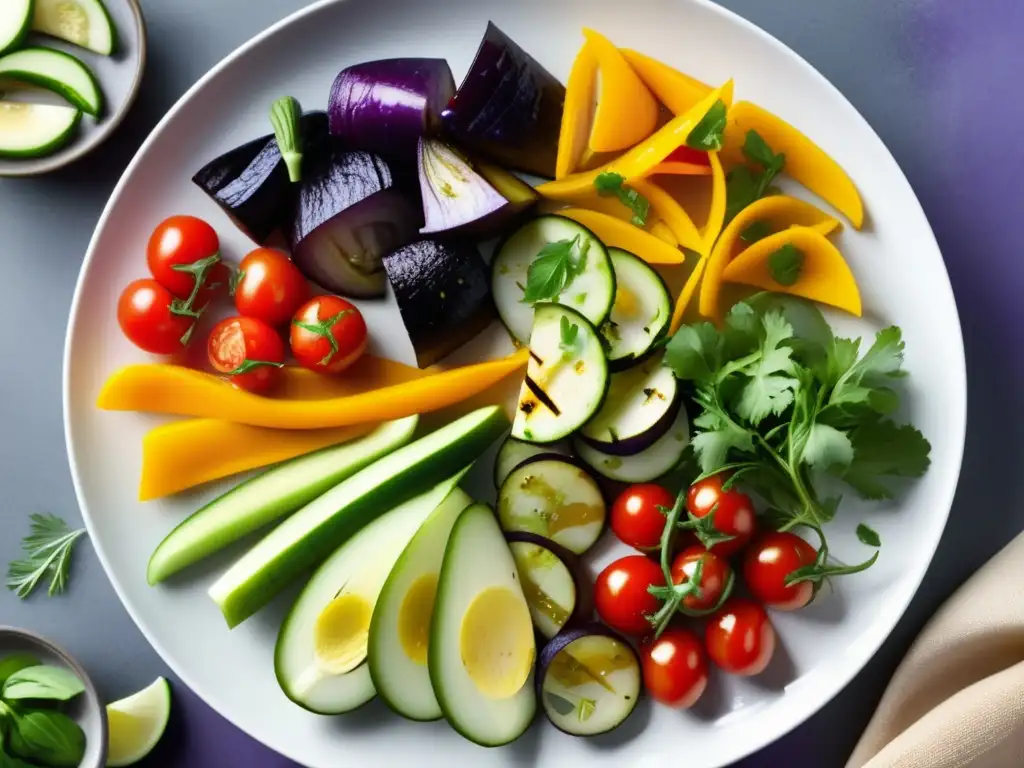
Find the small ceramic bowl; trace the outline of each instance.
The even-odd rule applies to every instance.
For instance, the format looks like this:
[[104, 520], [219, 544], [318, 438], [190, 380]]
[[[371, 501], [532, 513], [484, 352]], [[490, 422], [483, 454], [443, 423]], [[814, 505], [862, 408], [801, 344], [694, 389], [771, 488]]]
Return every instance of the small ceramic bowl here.
[[86, 737], [86, 753], [78, 768], [105, 768], [108, 742], [107, 723], [105, 709], [89, 676], [79, 663], [62, 649], [39, 635], [26, 630], [0, 626], [0, 658], [16, 653], [30, 653], [36, 656], [45, 664], [64, 667], [79, 677], [85, 686], [85, 691], [72, 701], [67, 712], [82, 728]]
[[[105, 110], [99, 121], [87, 115], [83, 116], [77, 134], [65, 147], [46, 157], [17, 159], [0, 158], [0, 177], [34, 176], [50, 172], [63, 167], [86, 155], [108, 138], [122, 121], [136, 99], [142, 81], [146, 60], [146, 28], [139, 0], [103, 0], [116, 29], [117, 47], [112, 57], [103, 56], [53, 38], [31, 33], [26, 44], [46, 46], [64, 51], [80, 59], [94, 72], [104, 96]], [[45, 92], [29, 94], [13, 91], [11, 98], [18, 100], [33, 100], [45, 103], [63, 103], [60, 98]]]

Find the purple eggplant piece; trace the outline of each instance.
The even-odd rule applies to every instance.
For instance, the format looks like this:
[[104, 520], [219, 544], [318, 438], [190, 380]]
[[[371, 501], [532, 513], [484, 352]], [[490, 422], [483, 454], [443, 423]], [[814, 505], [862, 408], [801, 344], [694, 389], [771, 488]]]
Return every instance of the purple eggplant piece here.
[[366, 62], [349, 67], [338, 74], [332, 86], [329, 103], [330, 132], [349, 149], [363, 150], [411, 162], [415, 155], [419, 138], [436, 130], [441, 111], [455, 93], [455, 83], [448, 64], [444, 59], [399, 58]]
[[[213, 160], [195, 174], [192, 181], [211, 197], [246, 235], [259, 244], [265, 243], [273, 232], [279, 229], [287, 231], [295, 198], [295, 189], [291, 182], [276, 140], [272, 134], [247, 143]], [[330, 141], [327, 115], [323, 112], [306, 113], [300, 120], [299, 127], [305, 162], [314, 165], [319, 159], [330, 155]]]
[[424, 240], [404, 246], [385, 256], [384, 265], [420, 367], [429, 367], [466, 343], [486, 328], [496, 317], [487, 269], [476, 247], [469, 242], [457, 240]]
[[506, 167], [547, 178], [553, 178], [565, 97], [565, 87], [495, 25], [489, 21], [485, 35], [469, 72], [441, 116], [442, 130], [462, 147]]
[[577, 438], [599, 451], [605, 454], [613, 456], [631, 456], [641, 452], [651, 446], [667, 433], [674, 423], [683, 404], [683, 398], [681, 392], [677, 387], [676, 395], [671, 405], [651, 427], [640, 434], [626, 438], [607, 442], [594, 439], [586, 435], [581, 431], [577, 434]]
[[549, 551], [564, 564], [572, 577], [575, 586], [576, 600], [570, 615], [562, 629], [588, 623], [593, 619], [594, 608], [592, 580], [580, 557], [558, 543], [540, 535], [527, 532], [508, 532], [505, 536], [509, 543], [518, 542], [537, 545]]
[[319, 167], [307, 170], [300, 185], [290, 237], [294, 262], [306, 276], [326, 289], [343, 295], [362, 298], [379, 297], [385, 295], [387, 279], [383, 264], [383, 256], [415, 239], [420, 222], [420, 213], [406, 195], [393, 186], [393, 177], [388, 163], [378, 156], [365, 152], [339, 152]]

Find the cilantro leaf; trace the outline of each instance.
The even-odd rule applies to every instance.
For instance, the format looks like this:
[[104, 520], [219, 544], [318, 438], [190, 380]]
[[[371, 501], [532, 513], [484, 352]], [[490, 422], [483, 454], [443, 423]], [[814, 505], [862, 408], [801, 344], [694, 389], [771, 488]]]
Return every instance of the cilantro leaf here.
[[761, 165], [765, 170], [772, 169], [776, 174], [785, 166], [785, 154], [775, 154], [760, 134], [754, 130], [748, 130], [742, 151], [744, 155], [750, 162]]
[[768, 263], [770, 272], [774, 281], [784, 286], [791, 286], [798, 280], [802, 270], [805, 258], [803, 252], [790, 244], [785, 244], [769, 256]]
[[859, 342], [845, 339], [836, 339], [832, 352], [829, 379], [833, 386], [826, 405], [825, 418], [836, 426], [855, 423], [865, 410], [888, 416], [899, 408], [899, 396], [887, 385], [895, 379], [903, 376], [902, 368], [904, 345], [899, 328], [891, 327], [879, 332], [869, 350], [858, 360]]
[[856, 533], [860, 542], [876, 548], [881, 546], [880, 538], [877, 532], [864, 523], [857, 525]]
[[704, 151], [717, 151], [722, 149], [724, 132], [726, 126], [727, 108], [726, 104], [719, 98], [708, 111], [694, 127], [687, 136], [686, 145], [691, 148]]
[[711, 411], [706, 411], [694, 420], [693, 425], [701, 431], [693, 438], [692, 443], [701, 471], [705, 473], [719, 469], [727, 463], [730, 450], [735, 450], [744, 453], [754, 453], [753, 433], [743, 429], [730, 420]]
[[626, 178], [620, 174], [613, 172], [605, 172], [598, 175], [593, 183], [600, 196], [616, 196], [622, 204], [631, 210], [632, 214], [631, 222], [636, 226], [641, 227], [645, 226], [650, 207], [650, 203], [646, 198], [634, 189], [625, 185]]
[[786, 159], [784, 154], [775, 154], [761, 136], [753, 129], [746, 134], [743, 152], [748, 161], [762, 167], [759, 172], [744, 166], [737, 167], [731, 171], [727, 179], [726, 224], [746, 207], [767, 194], [772, 194], [772, 183], [777, 175], [784, 169]]
[[740, 212], [758, 199], [759, 179], [752, 170], [745, 166], [739, 166], [730, 171], [726, 180], [726, 206], [725, 223], [729, 222]]
[[771, 226], [765, 221], [755, 221], [743, 230], [740, 234], [740, 239], [748, 243], [753, 243], [765, 238], [773, 233]]
[[892, 491], [882, 481], [887, 478], [900, 477], [918, 477], [924, 474], [930, 463], [930, 443], [913, 425], [898, 425], [889, 420], [876, 419], [864, 422], [855, 427], [849, 435], [854, 451], [853, 461], [838, 475], [864, 498], [877, 500], [892, 498]]
[[[527, 273], [527, 282], [521, 302], [531, 304], [541, 301], [553, 300], [559, 296], [571, 282], [585, 267], [586, 254], [589, 247], [589, 242], [581, 243], [578, 235], [571, 240], [562, 240], [548, 243], [543, 247], [529, 267]], [[579, 256], [574, 260], [571, 255], [574, 249], [579, 250]]]
[[843, 432], [827, 424], [821, 423], [815, 423], [811, 428], [803, 449], [802, 461], [813, 468], [824, 470], [839, 467], [847, 467], [852, 463], [854, 456], [854, 449], [850, 438]]
[[668, 343], [663, 363], [672, 369], [677, 377], [684, 380], [701, 381], [710, 379], [719, 369], [718, 354], [719, 335], [712, 323], [704, 322], [698, 324], [682, 326]]
[[800, 382], [794, 377], [796, 371], [792, 356], [792, 347], [782, 345], [794, 335], [792, 327], [779, 312], [769, 312], [762, 317], [765, 334], [760, 346], [758, 358], [742, 370], [749, 379], [742, 389], [735, 409], [743, 419], [756, 426], [770, 414], [781, 415], [793, 401], [794, 391]]

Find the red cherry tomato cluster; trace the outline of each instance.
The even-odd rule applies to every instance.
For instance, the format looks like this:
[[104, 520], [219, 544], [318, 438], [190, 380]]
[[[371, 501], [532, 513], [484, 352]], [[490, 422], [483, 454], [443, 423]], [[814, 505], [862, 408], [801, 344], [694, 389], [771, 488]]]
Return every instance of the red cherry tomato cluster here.
[[322, 374], [337, 374], [353, 364], [367, 347], [367, 326], [360, 311], [346, 300], [330, 295], [311, 297], [309, 284], [287, 255], [275, 249], [257, 248], [244, 257], [235, 273], [220, 260], [219, 237], [209, 224], [192, 216], [172, 216], [156, 227], [147, 246], [147, 263], [152, 277], [134, 281], [123, 291], [118, 304], [118, 321], [126, 337], [146, 352], [169, 355], [179, 352], [191, 343], [198, 320], [213, 303], [231, 297], [237, 315], [222, 320], [212, 329], [206, 344], [210, 365], [240, 388], [255, 392], [267, 391], [277, 384], [289, 350], [300, 365]]
[[[595, 604], [599, 618], [611, 628], [639, 639], [644, 685], [654, 700], [676, 708], [689, 708], [700, 698], [708, 682], [708, 658], [727, 673], [741, 676], [760, 675], [770, 662], [776, 645], [775, 631], [765, 608], [790, 611], [805, 607], [814, 597], [814, 586], [810, 581], [787, 585], [787, 577], [796, 570], [815, 563], [818, 553], [810, 544], [792, 532], [758, 531], [754, 504], [749, 496], [728, 485], [728, 475], [720, 474], [699, 481], [687, 489], [681, 531], [673, 535], [671, 567], [672, 586], [666, 586], [663, 568], [646, 554], [628, 555], [610, 564], [596, 577]], [[654, 483], [629, 486], [612, 504], [610, 525], [621, 542], [649, 554], [660, 551], [666, 518], [677, 500], [664, 488]], [[656, 638], [652, 621], [658, 615], [669, 616], [674, 607], [684, 616], [704, 620], [703, 637], [674, 619]], [[741, 581], [752, 599], [731, 594]]]

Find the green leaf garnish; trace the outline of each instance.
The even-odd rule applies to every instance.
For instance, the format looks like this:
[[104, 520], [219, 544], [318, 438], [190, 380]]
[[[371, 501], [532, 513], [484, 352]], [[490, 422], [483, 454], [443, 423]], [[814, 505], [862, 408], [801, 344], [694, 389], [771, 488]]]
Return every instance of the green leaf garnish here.
[[527, 272], [527, 282], [521, 302], [531, 304], [541, 301], [548, 301], [556, 299], [586, 267], [586, 259], [590, 241], [582, 241], [578, 234], [575, 238], [551, 242], [544, 246], [530, 265]]
[[784, 154], [775, 154], [759, 134], [751, 129], [746, 135], [743, 154], [750, 163], [761, 166], [761, 170], [753, 170], [747, 166], [740, 166], [732, 170], [727, 177], [726, 196], [726, 224], [730, 221], [742, 210], [768, 193], [776, 176], [784, 169], [786, 159]]
[[574, 351], [579, 332], [579, 326], [570, 322], [568, 318], [563, 315], [560, 320], [560, 348], [569, 354]]
[[773, 280], [781, 285], [792, 286], [799, 278], [805, 258], [803, 252], [790, 244], [785, 244], [769, 256], [768, 264]]
[[717, 151], [722, 149], [724, 132], [726, 126], [727, 106], [722, 100], [717, 100], [689, 133], [685, 142], [688, 147], [704, 151]]
[[636, 226], [641, 227], [645, 226], [650, 207], [649, 201], [634, 189], [625, 185], [626, 177], [614, 172], [605, 172], [598, 175], [593, 183], [600, 196], [616, 196], [632, 213], [631, 222]]
[[879, 534], [866, 524], [862, 523], [857, 526], [856, 533], [860, 542], [876, 548], [881, 546]]
[[50, 578], [48, 594], [52, 596], [63, 592], [66, 587], [70, 570], [72, 552], [79, 538], [85, 534], [85, 529], [72, 530], [61, 518], [51, 514], [31, 514], [30, 534], [21, 541], [25, 559], [11, 562], [8, 568], [6, 586], [22, 599], [27, 598], [36, 588], [41, 580], [46, 577]]
[[763, 221], [755, 221], [746, 228], [740, 234], [740, 239], [748, 243], [753, 243], [765, 238], [774, 233], [768, 223]]

